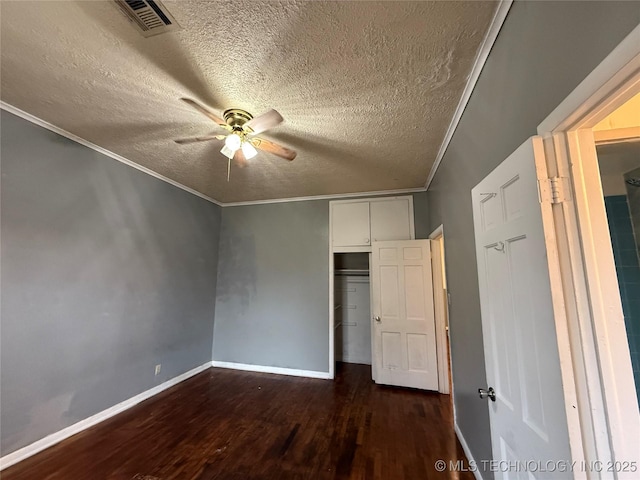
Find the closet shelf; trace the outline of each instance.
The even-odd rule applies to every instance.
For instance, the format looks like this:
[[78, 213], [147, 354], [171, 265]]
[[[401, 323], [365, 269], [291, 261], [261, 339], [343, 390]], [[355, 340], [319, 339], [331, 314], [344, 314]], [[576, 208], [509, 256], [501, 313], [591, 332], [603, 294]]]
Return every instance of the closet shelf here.
[[334, 273], [336, 274], [334, 275], [342, 275], [363, 276], [369, 276], [369, 270], [367, 269], [336, 269]]

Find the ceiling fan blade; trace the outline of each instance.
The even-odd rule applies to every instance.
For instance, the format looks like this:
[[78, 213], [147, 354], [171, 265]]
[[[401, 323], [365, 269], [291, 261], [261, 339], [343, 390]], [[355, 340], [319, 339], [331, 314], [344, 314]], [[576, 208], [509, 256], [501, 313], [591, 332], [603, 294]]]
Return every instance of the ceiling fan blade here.
[[246, 158], [242, 150], [243, 149], [238, 149], [235, 153], [234, 157], [233, 159], [237, 166], [241, 167], [242, 168], [246, 167], [248, 163]]
[[205, 136], [193, 137], [189, 138], [177, 139], [173, 141], [179, 144], [187, 144], [199, 142], [203, 142], [213, 140], [223, 140], [225, 137], [225, 135], [207, 135]]
[[243, 127], [251, 129], [251, 134], [258, 134], [264, 131], [272, 128], [278, 125], [284, 121], [283, 117], [275, 110], [273, 109], [247, 122]]
[[199, 103], [194, 100], [187, 98], [181, 98], [181, 100], [188, 104], [206, 116], [220, 126], [228, 130], [231, 130], [231, 128], [226, 122], [226, 121], [216, 115], [210, 110], [206, 107]]
[[282, 146], [262, 138], [253, 138], [249, 140], [253, 146], [259, 149], [276, 155], [289, 161], [294, 160], [297, 154], [295, 151]]

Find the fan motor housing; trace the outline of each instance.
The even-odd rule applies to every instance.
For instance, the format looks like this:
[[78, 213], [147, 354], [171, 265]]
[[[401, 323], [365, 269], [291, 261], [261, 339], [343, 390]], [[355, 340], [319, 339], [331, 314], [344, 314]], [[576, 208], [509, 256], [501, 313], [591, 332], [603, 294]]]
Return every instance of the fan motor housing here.
[[224, 111], [223, 116], [227, 124], [232, 127], [242, 127], [246, 123], [254, 118], [250, 113], [244, 110], [240, 109], [228, 109]]

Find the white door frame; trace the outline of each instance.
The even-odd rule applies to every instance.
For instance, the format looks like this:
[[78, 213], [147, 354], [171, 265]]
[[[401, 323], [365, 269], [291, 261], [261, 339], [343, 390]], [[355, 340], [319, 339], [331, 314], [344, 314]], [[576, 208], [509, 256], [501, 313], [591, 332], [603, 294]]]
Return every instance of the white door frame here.
[[[575, 402], [575, 413], [567, 416], [573, 460], [591, 462], [640, 461], [640, 421], [618, 286], [600, 180], [592, 127], [640, 91], [640, 26], [638, 26], [605, 59], [538, 127], [538, 133], [543, 137], [549, 177], [560, 177], [559, 184], [566, 184], [567, 201], [551, 205], [557, 250], [558, 269], [549, 273], [561, 287], [554, 289], [554, 302], [557, 308], [556, 323], [559, 345], [568, 347], [560, 350], [566, 400]], [[628, 475], [605, 472], [597, 473], [574, 472], [576, 478], [631, 478], [638, 472]]]
[[[412, 239], [409, 240], [372, 241], [371, 285], [372, 310], [371, 314], [376, 321], [372, 323], [372, 334], [373, 342], [372, 363], [375, 367], [375, 382], [379, 384], [438, 391], [439, 386], [437, 346], [433, 299], [431, 249], [431, 241], [427, 239]], [[390, 273], [389, 269], [396, 273]]]
[[447, 312], [448, 306], [444, 295], [438, 295], [437, 292], [446, 292], [446, 280], [444, 250], [444, 238], [443, 225], [440, 225], [428, 236], [431, 241], [432, 261], [432, 269], [434, 301], [434, 308], [436, 328], [436, 343], [438, 363], [438, 376], [439, 384], [438, 393], [447, 394], [453, 393], [449, 390], [451, 372], [450, 371], [450, 354], [447, 340], [449, 335]]
[[[411, 240], [415, 239], [415, 216], [413, 202], [413, 195], [407, 195], [395, 196], [367, 197], [358, 195], [354, 198], [330, 201], [329, 206], [329, 292], [329, 343], [328, 347], [329, 355], [329, 379], [335, 379], [335, 306], [334, 293], [335, 284], [334, 277], [335, 273], [334, 258], [334, 253], [364, 253], [371, 252], [371, 246], [365, 247], [349, 247], [340, 249], [338, 252], [334, 251], [333, 240], [333, 218], [331, 205], [334, 203], [346, 203], [387, 201], [395, 199], [407, 198], [410, 206], [409, 225]], [[371, 255], [369, 255], [369, 268], [371, 268]], [[372, 350], [372, 373], [373, 371], [373, 352]]]

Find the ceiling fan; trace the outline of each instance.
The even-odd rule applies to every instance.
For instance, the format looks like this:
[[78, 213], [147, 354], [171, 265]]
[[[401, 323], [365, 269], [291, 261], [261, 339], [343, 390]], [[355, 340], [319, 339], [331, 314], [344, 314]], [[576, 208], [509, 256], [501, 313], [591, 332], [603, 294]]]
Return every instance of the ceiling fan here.
[[289, 161], [295, 160], [297, 153], [292, 150], [265, 139], [254, 136], [282, 123], [284, 119], [277, 111], [272, 109], [261, 115], [254, 117], [247, 111], [240, 109], [228, 109], [223, 112], [222, 119], [209, 109], [196, 101], [188, 98], [180, 99], [206, 116], [219, 126], [229, 132], [225, 134], [216, 134], [173, 140], [179, 144], [187, 144], [214, 140], [225, 141], [220, 152], [228, 158], [228, 176], [231, 158], [241, 167], [246, 166], [247, 160], [257, 156], [256, 148], [276, 155]]

